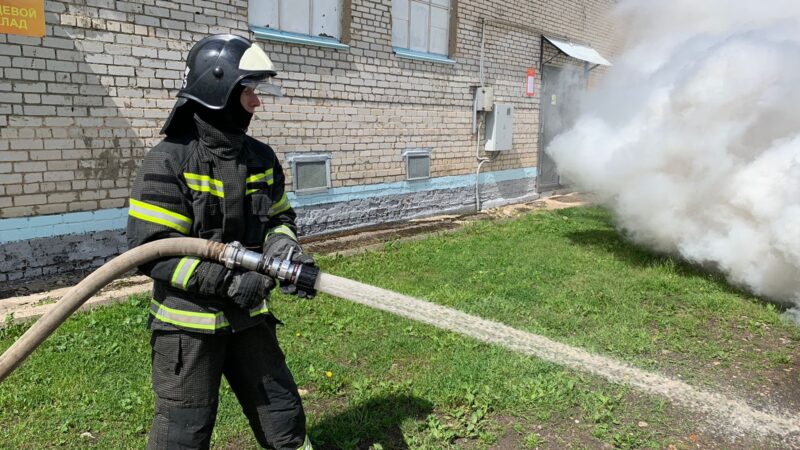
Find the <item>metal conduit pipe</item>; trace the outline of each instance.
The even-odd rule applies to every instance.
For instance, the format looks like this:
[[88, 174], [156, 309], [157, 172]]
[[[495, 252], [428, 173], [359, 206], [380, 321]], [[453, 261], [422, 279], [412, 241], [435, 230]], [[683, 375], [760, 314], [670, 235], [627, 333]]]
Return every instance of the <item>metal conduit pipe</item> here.
[[478, 158], [478, 164], [476, 172], [476, 186], [475, 190], [476, 200], [476, 212], [481, 212], [481, 204], [479, 187], [480, 183], [480, 171], [483, 164], [492, 161], [488, 158]]
[[174, 256], [190, 256], [219, 261], [227, 244], [196, 238], [175, 238], [155, 241], [132, 249], [106, 263], [68, 291], [63, 297], [10, 347], [0, 357], [0, 383], [17, 367], [49, 336], [72, 314], [93, 295], [112, 281], [127, 272], [141, 265], [158, 258]]
[[[476, 171], [476, 183], [475, 187], [476, 207], [476, 212], [481, 212], [480, 189], [480, 171], [483, 164], [492, 161], [492, 158], [480, 157], [480, 121], [478, 118], [477, 106], [478, 100], [476, 93], [473, 108], [473, 132], [476, 137], [476, 162], [478, 163]], [[481, 33], [480, 56], [480, 87], [484, 86], [484, 48], [486, 25], [486, 19], [481, 17]], [[483, 117], [485, 122], [485, 116], [481, 114]]]
[[476, 171], [475, 197], [476, 199], [476, 212], [480, 212], [482, 207], [481, 205], [480, 192], [480, 173], [482, 165], [486, 163], [493, 162], [495, 159], [496, 154], [493, 153], [490, 157], [480, 157], [480, 145], [481, 141], [480, 136], [480, 122], [477, 127], [476, 140], [476, 162], [478, 163]]

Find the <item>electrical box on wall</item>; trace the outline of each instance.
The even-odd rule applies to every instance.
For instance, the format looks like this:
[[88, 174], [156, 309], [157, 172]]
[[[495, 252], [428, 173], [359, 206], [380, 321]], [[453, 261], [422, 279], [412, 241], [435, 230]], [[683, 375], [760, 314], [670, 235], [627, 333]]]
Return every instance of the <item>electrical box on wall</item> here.
[[480, 86], [476, 88], [475, 109], [477, 111], [491, 111], [494, 101], [493, 87], [487, 86]]
[[508, 151], [512, 149], [513, 121], [513, 105], [509, 104], [495, 104], [492, 113], [487, 116], [486, 129], [486, 138], [485, 151]]

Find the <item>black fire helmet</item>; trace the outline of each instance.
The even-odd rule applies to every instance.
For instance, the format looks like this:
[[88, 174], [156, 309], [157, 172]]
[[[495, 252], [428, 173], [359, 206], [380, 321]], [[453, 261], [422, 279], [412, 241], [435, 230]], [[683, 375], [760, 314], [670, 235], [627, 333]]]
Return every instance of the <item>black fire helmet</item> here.
[[187, 119], [186, 114], [191, 112], [190, 100], [204, 107], [214, 110], [222, 109], [226, 104], [231, 93], [238, 84], [245, 80], [250, 84], [269, 79], [277, 74], [269, 57], [259, 46], [240, 36], [230, 34], [211, 35], [196, 43], [189, 52], [182, 85], [177, 95], [177, 100], [160, 133], [169, 135], [173, 128], [177, 128]]

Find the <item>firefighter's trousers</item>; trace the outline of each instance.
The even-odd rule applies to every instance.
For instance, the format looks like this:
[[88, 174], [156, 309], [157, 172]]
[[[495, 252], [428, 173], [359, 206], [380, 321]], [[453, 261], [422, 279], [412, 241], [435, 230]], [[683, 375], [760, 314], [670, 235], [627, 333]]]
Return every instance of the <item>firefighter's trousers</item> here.
[[266, 322], [240, 332], [229, 334], [205, 334], [182, 331], [153, 331], [151, 340], [152, 352], [152, 381], [155, 394], [155, 415], [149, 436], [148, 449], [168, 450], [189, 449], [208, 449], [218, 407], [218, 395], [222, 374], [226, 377], [241, 406], [260, 445], [265, 448], [288, 449], [311, 448], [306, 438], [305, 416], [297, 388], [276, 338], [274, 317], [269, 317]]

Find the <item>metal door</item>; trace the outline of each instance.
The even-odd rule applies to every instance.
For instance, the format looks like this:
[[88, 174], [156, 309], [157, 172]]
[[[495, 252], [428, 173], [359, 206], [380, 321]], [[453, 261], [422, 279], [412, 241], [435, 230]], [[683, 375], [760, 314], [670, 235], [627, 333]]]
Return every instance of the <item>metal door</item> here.
[[542, 96], [540, 102], [540, 112], [541, 130], [538, 162], [537, 191], [542, 192], [561, 188], [561, 181], [557, 171], [556, 165], [552, 158], [544, 151], [557, 135], [567, 130], [573, 126], [579, 113], [579, 100], [586, 88], [586, 79], [584, 71], [545, 65], [542, 72]]

